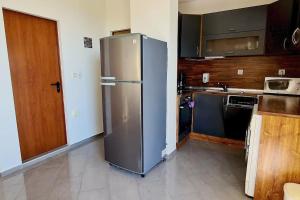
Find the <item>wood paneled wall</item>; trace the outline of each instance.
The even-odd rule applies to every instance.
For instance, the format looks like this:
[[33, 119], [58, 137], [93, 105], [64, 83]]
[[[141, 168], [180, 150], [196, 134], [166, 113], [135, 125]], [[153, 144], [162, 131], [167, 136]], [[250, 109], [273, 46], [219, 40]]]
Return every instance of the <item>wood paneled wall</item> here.
[[[226, 84], [231, 88], [264, 89], [264, 78], [268, 76], [274, 77], [273, 76], [277, 77], [279, 69], [286, 69], [286, 77], [300, 77], [300, 55], [295, 56], [274, 56], [234, 57], [221, 59], [196, 61], [193, 60], [179, 59], [178, 64], [178, 73], [182, 72], [186, 77], [187, 85], [192, 86], [216, 86], [219, 81]], [[202, 83], [202, 73], [210, 73], [210, 81], [207, 85]], [[244, 70], [244, 75], [240, 76], [236, 74], [239, 68]]]

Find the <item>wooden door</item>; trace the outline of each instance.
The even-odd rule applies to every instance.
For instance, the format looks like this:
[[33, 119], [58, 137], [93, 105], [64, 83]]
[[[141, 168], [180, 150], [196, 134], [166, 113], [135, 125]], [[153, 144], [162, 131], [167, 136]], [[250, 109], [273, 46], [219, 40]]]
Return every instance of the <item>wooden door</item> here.
[[15, 106], [21, 151], [23, 161], [53, 150], [66, 144], [66, 136], [62, 90], [60, 86], [61, 82], [59, 52], [58, 41], [57, 22], [50, 20], [36, 17], [4, 9], [3, 11], [9, 59], [12, 82]]
[[131, 33], [131, 29], [124, 29], [122, 30], [112, 31], [112, 35], [114, 36], [121, 35], [130, 34]]

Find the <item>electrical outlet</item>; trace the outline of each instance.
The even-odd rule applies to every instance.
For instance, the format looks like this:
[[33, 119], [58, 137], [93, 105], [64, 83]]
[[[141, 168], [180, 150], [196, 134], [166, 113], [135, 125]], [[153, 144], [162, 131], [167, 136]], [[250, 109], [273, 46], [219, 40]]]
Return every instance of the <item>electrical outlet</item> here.
[[242, 69], [238, 69], [237, 75], [238, 74], [240, 76], [244, 75], [244, 70]]
[[280, 76], [285, 76], [285, 72], [286, 74], [285, 69], [279, 69], [278, 74]]

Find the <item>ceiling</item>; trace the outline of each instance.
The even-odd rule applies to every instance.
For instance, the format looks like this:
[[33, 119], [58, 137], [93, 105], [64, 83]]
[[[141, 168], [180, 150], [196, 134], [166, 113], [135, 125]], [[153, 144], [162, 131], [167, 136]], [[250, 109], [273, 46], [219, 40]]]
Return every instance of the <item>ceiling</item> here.
[[188, 14], [203, 14], [221, 11], [248, 7], [267, 4], [275, 2], [277, 0], [178, 0], [179, 2], [179, 10], [181, 13]]

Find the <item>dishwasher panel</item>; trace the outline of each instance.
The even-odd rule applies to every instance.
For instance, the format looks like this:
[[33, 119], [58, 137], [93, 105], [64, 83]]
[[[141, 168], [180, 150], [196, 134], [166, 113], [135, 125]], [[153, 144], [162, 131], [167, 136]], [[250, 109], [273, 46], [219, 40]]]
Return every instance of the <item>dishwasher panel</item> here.
[[257, 97], [251, 96], [247, 96], [229, 95], [228, 98], [227, 103], [224, 107], [224, 121], [225, 137], [231, 139], [244, 141], [246, 136], [246, 132], [249, 126], [249, 125], [251, 118], [253, 107], [257, 102]]
[[250, 107], [234, 106], [226, 105], [224, 111], [224, 121], [225, 137], [231, 139], [245, 141], [246, 131], [248, 128], [252, 113], [252, 108]]

